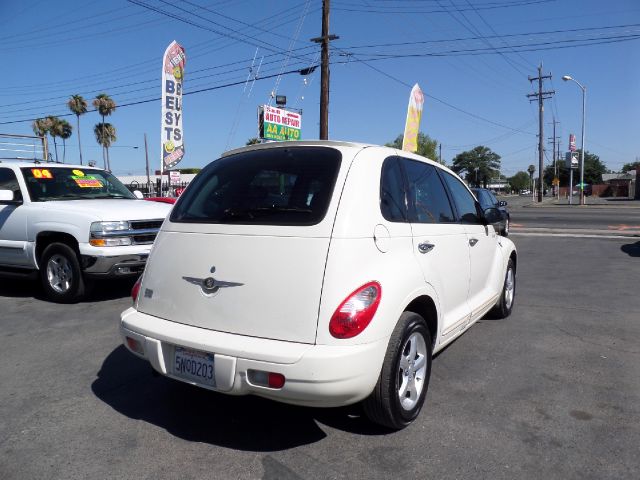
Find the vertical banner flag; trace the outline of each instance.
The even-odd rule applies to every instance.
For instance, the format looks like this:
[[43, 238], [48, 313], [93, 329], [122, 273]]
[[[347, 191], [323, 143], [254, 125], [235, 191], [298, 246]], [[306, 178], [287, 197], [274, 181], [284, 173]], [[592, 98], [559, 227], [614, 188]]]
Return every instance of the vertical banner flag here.
[[576, 139], [574, 134], [570, 134], [569, 139], [569, 149], [571, 152], [576, 151]]
[[412, 152], [417, 152], [417, 140], [420, 124], [424, 100], [424, 96], [417, 82], [413, 87], [411, 91], [403, 140], [402, 150]]
[[174, 40], [166, 49], [163, 58], [162, 81], [162, 111], [161, 142], [162, 160], [161, 167], [163, 171], [174, 166], [180, 162], [184, 155], [182, 120], [182, 97], [184, 74], [184, 69], [186, 62], [185, 49]]

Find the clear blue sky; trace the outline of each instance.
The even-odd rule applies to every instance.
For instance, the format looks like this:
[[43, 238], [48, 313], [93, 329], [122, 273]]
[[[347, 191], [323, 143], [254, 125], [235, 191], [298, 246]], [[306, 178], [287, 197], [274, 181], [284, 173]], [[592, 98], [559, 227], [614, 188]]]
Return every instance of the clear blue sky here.
[[[613, 171], [640, 156], [640, 6], [639, 0], [388, 0], [331, 0], [330, 32], [341, 37], [331, 44], [330, 139], [384, 144], [403, 132], [410, 88], [417, 81], [426, 95], [421, 130], [442, 144], [442, 156], [448, 165], [456, 154], [483, 144], [502, 156], [502, 173], [509, 176], [537, 163], [537, 107], [525, 96], [534, 91], [527, 77], [537, 75], [537, 67], [542, 61], [546, 90], [556, 90], [552, 100], [545, 101], [545, 141], [552, 136], [552, 120], [555, 115], [563, 152], [567, 147], [569, 133], [575, 133], [580, 146], [581, 90], [575, 83], [561, 81], [562, 75], [570, 75], [587, 87], [586, 150], [596, 154]], [[259, 78], [318, 64], [320, 47], [308, 40], [321, 34], [321, 0], [303, 1], [121, 0], [99, 1], [1, 0], [3, 74], [0, 83], [0, 133], [31, 134], [31, 118], [69, 113], [65, 103], [71, 94], [81, 94], [88, 100], [105, 91], [120, 105], [159, 97], [162, 53], [174, 38], [186, 48], [185, 94], [203, 88], [221, 87], [183, 97], [185, 157], [178, 167], [201, 167], [257, 134], [257, 105], [268, 103], [272, 90], [288, 96], [289, 106], [303, 109], [302, 139], [318, 138], [320, 70], [305, 77], [295, 74], [245, 83], [255, 55], [254, 73], [262, 59]], [[108, 120], [117, 128], [118, 139], [111, 151], [112, 169], [118, 174], [144, 174], [143, 134], [147, 133], [152, 169], [160, 166], [160, 101], [120, 107]], [[101, 120], [95, 111], [80, 118], [84, 158], [103, 162], [92, 129]], [[75, 131], [67, 146], [67, 162], [79, 161], [74, 117], [68, 117]], [[553, 158], [549, 144], [546, 163]]]

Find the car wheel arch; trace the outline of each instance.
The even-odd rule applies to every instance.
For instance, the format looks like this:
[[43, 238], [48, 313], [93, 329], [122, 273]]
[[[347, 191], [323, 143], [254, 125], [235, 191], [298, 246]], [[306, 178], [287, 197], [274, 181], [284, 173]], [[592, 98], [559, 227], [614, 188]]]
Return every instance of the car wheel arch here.
[[405, 308], [404, 311], [412, 312], [421, 316], [425, 321], [431, 337], [432, 348], [434, 350], [438, 336], [438, 327], [439, 323], [438, 318], [438, 310], [435, 302], [429, 295], [420, 295], [412, 300]]
[[53, 243], [64, 243], [73, 249], [80, 260], [79, 246], [77, 239], [72, 235], [67, 233], [52, 231], [42, 231], [37, 234], [36, 239], [35, 254], [37, 263], [40, 264], [41, 258], [43, 253], [48, 246]]

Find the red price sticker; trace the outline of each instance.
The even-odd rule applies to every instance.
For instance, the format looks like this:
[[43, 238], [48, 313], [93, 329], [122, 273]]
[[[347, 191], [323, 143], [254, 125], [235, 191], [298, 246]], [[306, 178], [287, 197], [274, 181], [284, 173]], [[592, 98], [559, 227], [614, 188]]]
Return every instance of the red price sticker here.
[[53, 175], [51, 173], [48, 169], [31, 169], [31, 171], [34, 177], [38, 179], [53, 179]]

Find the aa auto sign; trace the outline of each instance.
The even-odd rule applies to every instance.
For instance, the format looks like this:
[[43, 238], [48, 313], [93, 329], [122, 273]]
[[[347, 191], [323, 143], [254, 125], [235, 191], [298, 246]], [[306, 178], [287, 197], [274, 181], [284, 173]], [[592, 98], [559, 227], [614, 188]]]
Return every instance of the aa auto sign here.
[[162, 162], [163, 170], [171, 168], [181, 161], [184, 155], [182, 120], [182, 98], [184, 74], [184, 69], [186, 62], [185, 49], [174, 40], [167, 48], [164, 54], [162, 76], [162, 115], [161, 136]]

